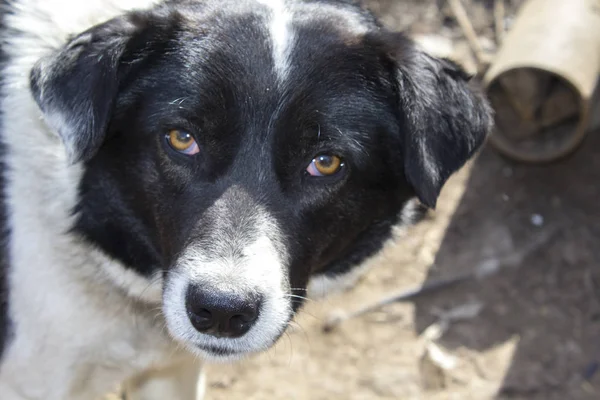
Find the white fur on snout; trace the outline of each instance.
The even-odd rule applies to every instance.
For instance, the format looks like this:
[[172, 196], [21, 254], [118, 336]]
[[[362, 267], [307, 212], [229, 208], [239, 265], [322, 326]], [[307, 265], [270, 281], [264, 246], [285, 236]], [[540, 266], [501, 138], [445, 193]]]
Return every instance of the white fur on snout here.
[[[163, 302], [164, 312], [170, 332], [176, 340], [184, 342], [190, 348], [204, 358], [221, 361], [239, 358], [245, 354], [264, 350], [270, 347], [286, 328], [292, 314], [291, 299], [289, 295], [289, 284], [287, 276], [287, 256], [280, 239], [280, 234], [275, 222], [265, 211], [257, 211], [258, 215], [252, 217], [256, 233], [250, 238], [231, 238], [231, 244], [242, 247], [237, 249], [244, 256], [234, 258], [228, 243], [217, 243], [223, 240], [217, 232], [211, 239], [216, 247], [224, 250], [215, 258], [214, 247], [210, 253], [206, 251], [207, 244], [192, 244], [184, 252], [176, 264], [167, 281]], [[185, 306], [186, 292], [190, 284], [209, 287], [215, 290], [243, 295], [248, 294], [260, 294], [262, 301], [258, 318], [247, 334], [237, 338], [218, 338], [197, 332], [188, 318]], [[217, 356], [202, 350], [201, 347], [214, 347], [236, 353], [228, 356]]]

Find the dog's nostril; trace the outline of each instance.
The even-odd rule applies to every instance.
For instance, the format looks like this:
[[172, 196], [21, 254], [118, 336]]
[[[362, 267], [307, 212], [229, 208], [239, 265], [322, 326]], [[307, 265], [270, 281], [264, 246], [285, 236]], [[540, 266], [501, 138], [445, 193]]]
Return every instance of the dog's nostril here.
[[247, 333], [258, 318], [260, 305], [260, 298], [248, 296], [243, 296], [226, 292], [221, 292], [217, 290], [190, 286], [188, 289], [186, 297], [186, 308], [190, 321], [196, 330], [200, 332], [218, 337], [239, 337]]
[[251, 323], [255, 321], [257, 319], [258, 315], [258, 302], [254, 303], [255, 302], [249, 303], [246, 309], [243, 313], [241, 313], [233, 316], [242, 320], [243, 322], [247, 323]]
[[213, 319], [212, 313], [208, 310], [204, 308], [201, 308], [195, 311], [190, 311], [190, 307], [188, 305], [188, 314], [191, 322], [195, 329], [201, 332], [207, 331], [214, 327], [215, 323]]
[[242, 315], [235, 315], [229, 319], [229, 331], [238, 336], [248, 331], [251, 323], [247, 322]]
[[249, 306], [245, 312], [231, 316], [228, 322], [228, 331], [234, 336], [240, 336], [246, 333], [250, 328], [258, 316], [258, 307]]

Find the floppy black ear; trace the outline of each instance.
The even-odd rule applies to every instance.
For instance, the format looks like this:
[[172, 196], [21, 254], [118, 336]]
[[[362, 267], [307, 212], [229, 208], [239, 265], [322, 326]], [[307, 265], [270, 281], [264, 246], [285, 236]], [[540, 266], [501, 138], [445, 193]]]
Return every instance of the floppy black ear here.
[[124, 17], [111, 20], [79, 35], [68, 42], [65, 46], [37, 62], [31, 71], [30, 78], [30, 87], [35, 100], [42, 111], [46, 122], [61, 138], [67, 150], [71, 163], [88, 159], [94, 155], [104, 139], [119, 87], [121, 58], [126, 48], [128, 41], [136, 30], [134, 25]]
[[405, 120], [404, 133], [404, 165], [406, 177], [415, 190], [421, 202], [428, 207], [434, 208], [441, 190], [448, 178], [468, 161], [481, 146], [492, 125], [492, 110], [484, 96], [468, 83], [469, 77], [458, 65], [448, 60], [432, 57], [417, 49], [413, 43], [404, 38], [401, 48], [396, 47], [395, 59], [398, 70], [399, 94]]

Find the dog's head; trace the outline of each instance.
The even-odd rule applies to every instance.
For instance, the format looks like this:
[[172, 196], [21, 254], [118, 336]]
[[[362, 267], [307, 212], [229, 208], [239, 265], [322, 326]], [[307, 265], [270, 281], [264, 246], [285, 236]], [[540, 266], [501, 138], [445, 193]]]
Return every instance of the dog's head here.
[[302, 300], [311, 277], [344, 275], [380, 249], [400, 220], [403, 208], [415, 197], [432, 208], [446, 179], [472, 156], [483, 141], [490, 123], [490, 110], [481, 96], [469, 88], [466, 75], [455, 64], [423, 54], [404, 35], [387, 32], [362, 10], [344, 2], [322, 1], [291, 2], [235, 1], [190, 1], [168, 2], [149, 11], [135, 12], [109, 21], [75, 37], [66, 46], [37, 64], [31, 74], [32, 92], [50, 128], [60, 136], [72, 161], [84, 166], [76, 230], [127, 268], [149, 278], [160, 272], [163, 284], [163, 309], [171, 335], [207, 357], [226, 359], [269, 348], [283, 332]]

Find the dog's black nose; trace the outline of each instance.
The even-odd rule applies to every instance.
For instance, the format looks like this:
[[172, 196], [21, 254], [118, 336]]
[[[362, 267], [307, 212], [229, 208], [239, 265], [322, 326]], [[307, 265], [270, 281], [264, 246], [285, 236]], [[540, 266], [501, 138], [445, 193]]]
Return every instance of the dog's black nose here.
[[194, 328], [200, 332], [217, 337], [226, 337], [233, 338], [246, 334], [258, 318], [261, 300], [260, 296], [246, 295], [220, 291], [213, 288], [203, 288], [195, 286], [189, 286], [186, 296], [186, 308], [188, 316]]

